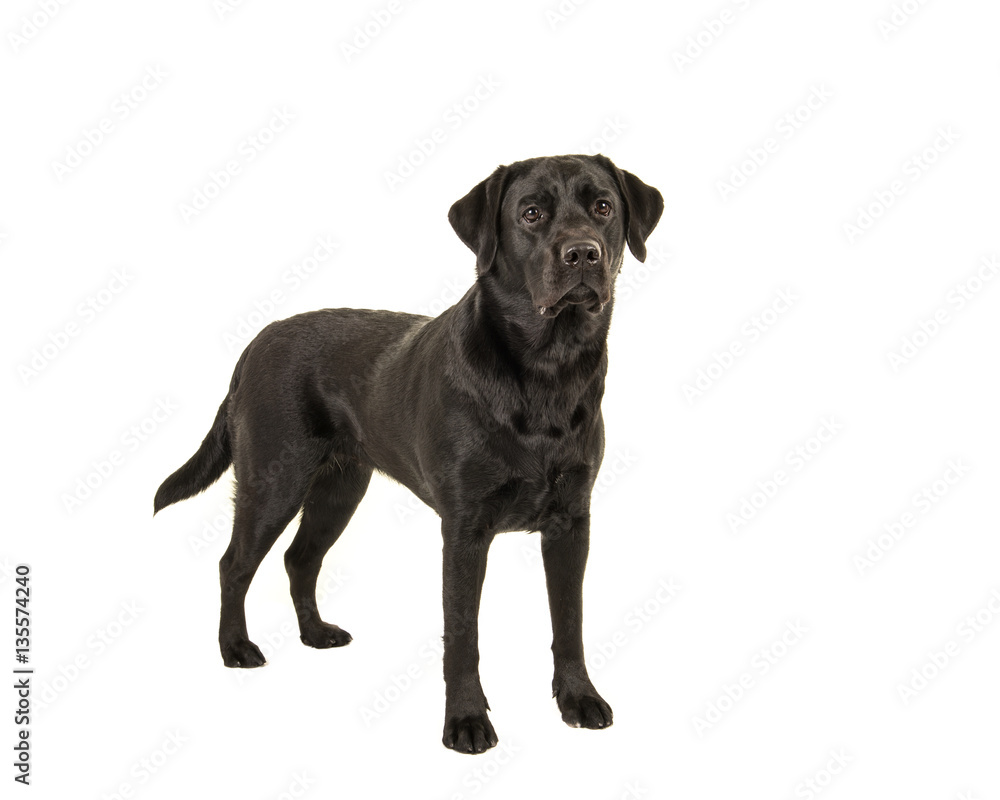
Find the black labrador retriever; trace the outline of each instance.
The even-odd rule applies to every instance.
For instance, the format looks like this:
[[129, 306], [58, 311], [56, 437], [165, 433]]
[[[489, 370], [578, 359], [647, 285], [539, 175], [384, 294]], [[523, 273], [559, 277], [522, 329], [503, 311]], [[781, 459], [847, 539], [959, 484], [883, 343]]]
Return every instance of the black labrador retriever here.
[[196, 454], [158, 488], [154, 512], [206, 489], [233, 464], [236, 481], [233, 535], [221, 562], [220, 650], [226, 667], [258, 667], [266, 661], [247, 633], [243, 599], [262, 558], [301, 508], [301, 524], [284, 558], [303, 643], [321, 649], [350, 643], [351, 634], [321, 619], [314, 590], [324, 555], [346, 527], [377, 469], [406, 486], [442, 517], [445, 710], [443, 744], [460, 752], [479, 753], [497, 744], [478, 670], [478, 614], [488, 550], [495, 533], [539, 530], [553, 632], [554, 694], [564, 721], [573, 727], [604, 728], [612, 724], [612, 710], [591, 683], [585, 664], [582, 634], [582, 584], [589, 546], [590, 498], [605, 447], [601, 409], [615, 278], [622, 266], [626, 244], [638, 261], [646, 259], [645, 241], [663, 213], [661, 193], [601, 155], [534, 158], [500, 167], [449, 209], [449, 220], [462, 241], [476, 253], [477, 281], [461, 300], [436, 318], [375, 310], [325, 309], [269, 324], [243, 351], [212, 427]]

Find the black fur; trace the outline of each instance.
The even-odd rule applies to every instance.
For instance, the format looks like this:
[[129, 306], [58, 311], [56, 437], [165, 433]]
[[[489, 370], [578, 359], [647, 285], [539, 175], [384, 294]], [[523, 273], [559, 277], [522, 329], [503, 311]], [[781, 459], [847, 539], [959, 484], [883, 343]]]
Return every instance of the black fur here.
[[598, 155], [530, 159], [499, 168], [450, 209], [448, 220], [477, 257], [477, 280], [463, 298], [436, 318], [384, 311], [329, 309], [296, 316], [267, 326], [244, 351], [211, 430], [195, 456], [162, 484], [154, 501], [155, 511], [205, 489], [233, 463], [236, 489], [233, 538], [220, 563], [222, 591], [220, 646], [226, 666], [255, 668], [265, 660], [247, 634], [243, 599], [260, 561], [301, 508], [302, 522], [284, 558], [303, 642], [314, 647], [340, 646], [352, 640], [348, 633], [319, 619], [314, 586], [324, 555], [344, 530], [377, 469], [408, 487], [442, 517], [446, 696], [444, 745], [462, 752], [482, 752], [497, 743], [478, 673], [478, 611], [489, 545], [496, 533], [514, 530], [540, 531], [553, 631], [554, 695], [564, 720], [570, 725], [601, 729], [612, 723], [612, 713], [587, 676], [582, 644], [582, 583], [589, 542], [590, 496], [604, 452], [602, 403], [614, 282], [627, 246], [640, 261], [664, 206], [660, 193]]
[[244, 351], [237, 363], [230, 384], [229, 392], [220, 405], [211, 429], [196, 453], [179, 469], [167, 478], [159, 488], [154, 498], [154, 515], [164, 507], [191, 497], [207, 488], [220, 478], [233, 462], [227, 425], [227, 414], [230, 395], [235, 392], [248, 350]]

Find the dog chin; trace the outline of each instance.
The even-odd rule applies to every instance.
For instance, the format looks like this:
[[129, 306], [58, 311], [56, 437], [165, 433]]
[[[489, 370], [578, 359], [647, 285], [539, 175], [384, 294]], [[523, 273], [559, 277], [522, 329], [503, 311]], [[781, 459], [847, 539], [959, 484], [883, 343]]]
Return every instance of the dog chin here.
[[553, 303], [548, 304], [542, 303], [536, 304], [535, 308], [542, 317], [554, 318], [568, 306], [578, 306], [591, 314], [600, 314], [607, 304], [607, 300], [602, 300], [591, 287], [580, 284], [567, 292]]

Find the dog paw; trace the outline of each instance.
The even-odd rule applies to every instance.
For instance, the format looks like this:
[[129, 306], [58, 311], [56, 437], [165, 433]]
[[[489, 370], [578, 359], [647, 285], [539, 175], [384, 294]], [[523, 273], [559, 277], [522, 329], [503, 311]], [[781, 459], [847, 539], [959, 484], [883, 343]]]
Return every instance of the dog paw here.
[[485, 711], [466, 715], [454, 716], [446, 720], [442, 742], [445, 746], [460, 753], [477, 754], [484, 752], [498, 743], [498, 738]]
[[608, 703], [591, 687], [590, 690], [557, 692], [557, 704], [562, 715], [562, 719], [568, 726], [592, 729], [603, 729], [609, 727], [613, 724], [613, 712]]
[[351, 634], [337, 626], [322, 622], [301, 633], [301, 641], [308, 646], [315, 648], [322, 649], [345, 646], [353, 640]]
[[244, 640], [221, 645], [222, 658], [226, 667], [237, 668], [253, 668], [262, 666], [267, 662], [257, 646], [249, 640]]

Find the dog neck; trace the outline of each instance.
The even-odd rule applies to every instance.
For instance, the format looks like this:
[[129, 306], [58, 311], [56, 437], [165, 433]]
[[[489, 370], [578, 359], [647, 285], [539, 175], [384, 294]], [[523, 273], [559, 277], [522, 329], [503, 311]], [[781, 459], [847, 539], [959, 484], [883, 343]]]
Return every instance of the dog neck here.
[[[582, 306], [569, 306], [554, 317], [541, 317], [533, 308], [526, 290], [515, 293], [496, 285], [490, 275], [478, 277], [477, 282], [448, 313], [454, 330], [451, 340], [454, 347], [448, 370], [454, 380], [467, 391], [480, 397], [497, 417], [509, 417], [520, 413], [539, 414], [548, 419], [570, 416], [584, 398], [589, 396], [598, 402], [603, 393], [607, 364], [607, 340], [613, 301], [598, 313], [587, 312]], [[498, 391], [501, 382], [510, 384], [510, 391]]]

